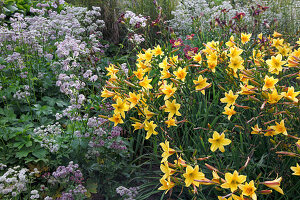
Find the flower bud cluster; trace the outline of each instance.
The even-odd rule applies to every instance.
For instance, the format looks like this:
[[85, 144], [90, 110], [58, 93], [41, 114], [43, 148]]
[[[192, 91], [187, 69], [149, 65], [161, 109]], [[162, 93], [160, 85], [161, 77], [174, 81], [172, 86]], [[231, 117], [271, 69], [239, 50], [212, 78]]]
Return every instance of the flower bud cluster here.
[[143, 17], [141, 14], [137, 15], [131, 11], [126, 11], [126, 13], [125, 13], [123, 18], [126, 20], [129, 20], [129, 24], [134, 27], [140, 26], [141, 27], [145, 27], [146, 25], [147, 18]]
[[40, 143], [41, 147], [45, 147], [51, 151], [49, 152], [56, 152], [58, 151], [60, 146], [56, 138], [61, 135], [62, 131], [61, 126], [58, 122], [56, 123], [51, 125], [45, 126], [43, 125], [35, 129], [34, 128], [33, 136], [36, 141]]
[[98, 77], [97, 75], [93, 75], [93, 73], [89, 68], [83, 75], [84, 78], [89, 80], [89, 81], [93, 82], [97, 81]]
[[61, 73], [63, 74], [59, 74], [58, 79], [56, 83], [56, 85], [60, 87], [60, 91], [65, 94], [68, 95], [73, 95], [79, 90], [85, 87], [85, 82], [83, 82], [77, 79], [76, 75], [72, 74], [68, 76], [68, 75]]
[[[29, 178], [27, 173], [28, 171], [28, 169], [24, 168], [20, 168], [20, 166], [16, 166], [12, 168], [10, 168], [1, 176], [0, 177], [0, 195], [6, 197], [10, 198], [15, 197], [21, 193], [27, 190], [27, 183], [29, 182]], [[1, 164], [1, 169], [2, 171], [5, 167], [5, 165]]]
[[136, 187], [133, 187], [127, 188], [123, 186], [119, 186], [116, 190], [117, 195], [118, 194], [126, 200], [134, 200], [138, 194], [138, 189], [140, 188]]
[[13, 98], [20, 100], [28, 98], [30, 95], [31, 94], [29, 90], [30, 89], [28, 85], [24, 85], [23, 90], [24, 88], [23, 92], [22, 90], [15, 91], [17, 92], [13, 95]]
[[39, 199], [40, 196], [39, 195], [37, 190], [32, 190], [30, 194], [31, 194], [30, 199]]
[[145, 41], [145, 39], [142, 35], [134, 33], [134, 34], [129, 36], [129, 38], [128, 38], [130, 42], [137, 44], [139, 44]]
[[69, 189], [68, 192], [63, 192], [60, 198], [57, 198], [61, 200], [72, 199], [74, 198], [78, 195], [82, 195], [87, 192], [86, 188], [82, 185], [84, 180], [82, 172], [77, 168], [79, 168], [78, 164], [74, 164], [72, 160], [68, 165], [67, 167], [63, 166], [59, 166], [56, 170], [56, 171], [52, 173], [53, 177], [55, 178], [57, 182], [68, 182], [72, 189]]

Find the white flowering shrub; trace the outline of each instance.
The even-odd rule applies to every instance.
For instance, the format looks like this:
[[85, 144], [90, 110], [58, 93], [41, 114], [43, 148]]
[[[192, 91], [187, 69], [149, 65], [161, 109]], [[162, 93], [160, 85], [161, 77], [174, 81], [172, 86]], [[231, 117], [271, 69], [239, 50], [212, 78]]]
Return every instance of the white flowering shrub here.
[[140, 14], [138, 15], [131, 11], [126, 11], [125, 13], [121, 15], [120, 19], [119, 19], [121, 23], [125, 24], [125, 26], [128, 32], [128, 40], [132, 43], [136, 45], [138, 45], [145, 41], [145, 35], [142, 33], [144, 28], [147, 26], [147, 21], [148, 19]]
[[[29, 176], [28, 169], [24, 168], [20, 168], [20, 166], [16, 166], [12, 168], [8, 168], [0, 177], [0, 198], [11, 198], [16, 197], [21, 193], [27, 190], [29, 188], [27, 188], [29, 181]], [[1, 164], [2, 166], [1, 171], [5, 169], [6, 165]]]
[[[259, 27], [261, 30], [264, 27], [269, 27], [270, 23], [278, 22], [280, 24], [284, 23], [288, 19], [283, 16], [282, 11], [283, 9], [277, 9], [279, 5], [272, 1], [263, 1], [259, 0], [253, 1], [248, 1], [248, 4], [242, 3], [238, 3], [232, 4], [231, 1], [223, 1], [220, 5], [216, 5], [213, 1], [203, 0], [184, 0], [179, 2], [176, 8], [172, 13], [174, 15], [173, 19], [169, 21], [170, 26], [172, 27], [180, 33], [188, 33], [192, 31], [195, 24], [200, 30], [205, 30], [215, 25], [216, 21], [220, 20], [219, 24], [220, 23], [225, 22], [230, 23], [234, 23], [234, 19], [240, 12], [245, 14], [242, 19], [243, 23], [249, 27], [253, 27], [259, 18], [260, 22]], [[285, 9], [291, 10], [287, 6]]]

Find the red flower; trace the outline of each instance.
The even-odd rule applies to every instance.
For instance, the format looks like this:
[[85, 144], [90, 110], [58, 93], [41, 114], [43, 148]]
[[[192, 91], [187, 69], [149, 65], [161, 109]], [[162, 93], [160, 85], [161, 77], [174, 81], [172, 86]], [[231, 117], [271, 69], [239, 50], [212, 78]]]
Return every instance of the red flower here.
[[192, 40], [195, 35], [196, 34], [190, 34], [192, 35], [187, 35], [186, 38], [188, 40]]
[[188, 44], [183, 50], [185, 54], [185, 56], [187, 59], [191, 59], [192, 57], [190, 56], [194, 56], [198, 51], [198, 47], [191, 48]]
[[171, 39], [170, 42], [171, 43], [173, 48], [175, 47], [184, 46], [183, 40], [180, 38], [176, 39], [178, 40]]
[[257, 3], [258, 8], [262, 9], [264, 11], [268, 9], [270, 7], [265, 7], [258, 4]]
[[242, 19], [243, 16], [245, 16], [245, 13], [236, 13], [235, 17], [233, 17], [233, 19], [237, 19], [238, 20]]

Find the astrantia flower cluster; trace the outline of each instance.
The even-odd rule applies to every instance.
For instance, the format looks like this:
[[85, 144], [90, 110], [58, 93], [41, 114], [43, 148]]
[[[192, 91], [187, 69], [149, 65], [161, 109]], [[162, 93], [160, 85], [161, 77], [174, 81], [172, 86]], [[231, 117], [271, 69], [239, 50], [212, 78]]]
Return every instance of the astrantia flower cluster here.
[[17, 196], [28, 189], [29, 178], [28, 169], [24, 168], [20, 168], [20, 166], [16, 166], [12, 168], [8, 168], [2, 176], [0, 176], [0, 194], [1, 196], [4, 195], [4, 197], [15, 197]]
[[25, 100], [30, 97], [31, 93], [30, 95], [30, 89], [28, 85], [24, 85], [23, 90], [24, 91], [20, 90], [16, 91], [16, 93], [12, 96], [15, 98], [19, 100]]
[[118, 186], [120, 187], [116, 188], [116, 193], [117, 193], [123, 198], [125, 199], [123, 200], [135, 200], [136, 197], [138, 193], [138, 189], [140, 188], [136, 187], [133, 187], [127, 188], [123, 186]]
[[137, 15], [131, 11], [126, 11], [126, 12], [123, 16], [124, 19], [129, 21], [129, 24], [134, 27], [145, 27], [146, 25], [147, 18], [146, 18], [143, 16], [139, 14], [140, 15]]
[[59, 166], [56, 170], [56, 171], [52, 173], [53, 177], [55, 178], [55, 182], [53, 183], [68, 183], [68, 188], [64, 188], [66, 192], [62, 192], [61, 198], [57, 198], [61, 200], [68, 199], [72, 199], [76, 197], [83, 197], [85, 192], [87, 192], [86, 188], [82, 185], [84, 180], [82, 172], [78, 169], [79, 165], [78, 164], [74, 164], [72, 160], [71, 162], [69, 162], [68, 166]]
[[125, 24], [128, 31], [129, 32], [128, 37], [129, 41], [135, 44], [136, 45], [138, 45], [145, 41], [143, 34], [139, 33], [138, 34], [139, 30], [145, 28], [147, 24], [147, 18], [139, 14], [140, 15], [137, 15], [131, 11], [126, 11], [126, 13], [121, 15], [119, 22]]
[[89, 137], [90, 139], [89, 143], [88, 144], [89, 147], [86, 156], [89, 159], [95, 156], [97, 157], [101, 157], [101, 153], [105, 150], [112, 151], [112, 152], [117, 151], [122, 151], [127, 152], [124, 150], [127, 150], [127, 146], [124, 142], [121, 136], [121, 134], [122, 128], [117, 126], [113, 127], [110, 131], [102, 128], [101, 125], [102, 125], [108, 121], [107, 119], [99, 118], [98, 119], [94, 117], [95, 118], [89, 118], [87, 124], [90, 127], [94, 127], [93, 131], [90, 135], [89, 131], [84, 134], [78, 134], [78, 137]]
[[56, 123], [51, 125], [38, 127], [39, 128], [34, 129], [33, 136], [33, 137], [36, 141], [40, 143], [41, 147], [44, 147], [50, 150], [50, 152], [57, 152], [59, 149], [60, 145], [57, 140], [61, 135], [62, 131], [61, 126], [58, 122]]

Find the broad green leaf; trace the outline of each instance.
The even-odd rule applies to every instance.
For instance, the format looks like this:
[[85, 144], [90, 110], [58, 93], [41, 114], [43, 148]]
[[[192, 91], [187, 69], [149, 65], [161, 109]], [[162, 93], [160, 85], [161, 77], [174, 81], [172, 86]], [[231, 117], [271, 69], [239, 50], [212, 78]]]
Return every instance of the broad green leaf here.
[[27, 157], [30, 152], [32, 152], [32, 149], [22, 149], [22, 150], [16, 153], [16, 157], [19, 158]]
[[5, 7], [11, 12], [14, 12], [18, 10], [19, 9], [15, 6], [13, 5], [9, 5]]
[[45, 158], [48, 152], [44, 149], [39, 149], [37, 150], [32, 152], [32, 154], [36, 157], [40, 159]]

